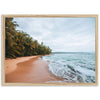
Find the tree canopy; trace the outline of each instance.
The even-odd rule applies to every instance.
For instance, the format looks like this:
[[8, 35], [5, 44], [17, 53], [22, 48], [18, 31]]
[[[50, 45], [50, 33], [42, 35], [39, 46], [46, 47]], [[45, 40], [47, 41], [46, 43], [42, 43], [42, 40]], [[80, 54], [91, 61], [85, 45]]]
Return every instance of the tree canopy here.
[[16, 21], [13, 20], [13, 18], [6, 18], [5, 21], [5, 49], [6, 47], [5, 52], [5, 56], [8, 58], [13, 58], [25, 56], [40, 55], [50, 54], [51, 53], [51, 49], [48, 47], [44, 45], [43, 46], [43, 41], [40, 45], [40, 42], [39, 44], [37, 40], [33, 40], [33, 39], [30, 35], [23, 31], [16, 30], [16, 27], [18, 27], [18, 23], [17, 25]]

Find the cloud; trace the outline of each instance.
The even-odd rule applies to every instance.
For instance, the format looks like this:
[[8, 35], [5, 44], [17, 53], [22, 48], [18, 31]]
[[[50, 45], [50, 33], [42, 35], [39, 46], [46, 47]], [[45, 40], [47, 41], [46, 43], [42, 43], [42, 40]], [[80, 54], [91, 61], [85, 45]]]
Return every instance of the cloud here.
[[26, 32], [32, 36], [34, 38], [32, 39], [37, 39], [40, 43], [43, 42], [44, 42], [44, 44], [50, 47], [53, 51], [57, 51], [80, 52], [91, 52], [95, 51], [95, 18], [14, 18], [14, 19], [19, 25], [20, 26], [16, 29], [22, 30]]

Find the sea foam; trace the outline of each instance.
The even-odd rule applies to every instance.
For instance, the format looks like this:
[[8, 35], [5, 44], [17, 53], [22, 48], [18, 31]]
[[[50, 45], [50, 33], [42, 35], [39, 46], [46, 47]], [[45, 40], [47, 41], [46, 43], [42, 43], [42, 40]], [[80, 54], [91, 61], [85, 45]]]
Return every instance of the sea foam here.
[[46, 56], [43, 57], [43, 59], [50, 62], [48, 66], [49, 71], [56, 76], [60, 77], [64, 79], [64, 81], [73, 81], [79, 83], [79, 82], [83, 83], [81, 82], [86, 83], [94, 83], [95, 81], [95, 54], [89, 53], [82, 54], [78, 53], [80, 54], [57, 54]]

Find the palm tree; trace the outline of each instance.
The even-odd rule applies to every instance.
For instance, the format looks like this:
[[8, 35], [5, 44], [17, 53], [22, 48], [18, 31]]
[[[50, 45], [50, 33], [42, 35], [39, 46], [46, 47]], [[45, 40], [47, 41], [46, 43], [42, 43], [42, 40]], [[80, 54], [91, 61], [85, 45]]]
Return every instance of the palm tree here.
[[5, 41], [6, 53], [5, 51], [6, 55], [6, 57], [14, 58], [22, 56], [26, 56], [37, 55], [47, 54], [51, 53], [51, 49], [50, 48], [45, 46], [44, 44], [43, 46], [43, 41], [40, 45], [37, 40], [33, 40], [31, 36], [30, 38], [30, 35], [23, 31], [20, 31], [16, 30], [16, 28], [18, 25], [14, 20], [13, 22], [13, 18], [6, 18], [5, 21], [5, 36], [6, 34]]

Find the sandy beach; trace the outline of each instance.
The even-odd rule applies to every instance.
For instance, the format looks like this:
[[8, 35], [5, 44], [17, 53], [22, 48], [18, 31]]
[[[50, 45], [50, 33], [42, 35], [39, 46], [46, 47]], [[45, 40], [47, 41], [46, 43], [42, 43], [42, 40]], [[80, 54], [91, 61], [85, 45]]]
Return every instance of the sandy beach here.
[[15, 59], [6, 59], [5, 62], [5, 82], [8, 83], [43, 83], [56, 82], [63, 81], [63, 79], [55, 76], [49, 72], [48, 67], [49, 62], [47, 62], [43, 60], [40, 57], [42, 56], [29, 56], [27, 57], [19, 57]]

